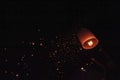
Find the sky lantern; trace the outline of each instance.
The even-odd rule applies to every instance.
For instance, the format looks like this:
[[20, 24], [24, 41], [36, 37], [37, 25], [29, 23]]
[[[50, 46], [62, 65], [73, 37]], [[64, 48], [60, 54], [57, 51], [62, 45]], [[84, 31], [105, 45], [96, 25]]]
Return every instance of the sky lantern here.
[[81, 44], [84, 49], [91, 49], [97, 46], [99, 42], [98, 40], [93, 33], [89, 30], [85, 28], [81, 28], [81, 29], [78, 34], [78, 37]]

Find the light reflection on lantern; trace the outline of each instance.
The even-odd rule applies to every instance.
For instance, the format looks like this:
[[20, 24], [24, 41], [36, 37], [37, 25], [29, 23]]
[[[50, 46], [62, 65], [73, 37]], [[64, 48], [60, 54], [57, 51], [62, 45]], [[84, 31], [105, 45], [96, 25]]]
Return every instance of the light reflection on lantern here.
[[81, 28], [80, 32], [78, 33], [78, 37], [81, 44], [84, 49], [91, 49], [97, 46], [99, 42], [98, 40], [92, 32], [85, 28]]

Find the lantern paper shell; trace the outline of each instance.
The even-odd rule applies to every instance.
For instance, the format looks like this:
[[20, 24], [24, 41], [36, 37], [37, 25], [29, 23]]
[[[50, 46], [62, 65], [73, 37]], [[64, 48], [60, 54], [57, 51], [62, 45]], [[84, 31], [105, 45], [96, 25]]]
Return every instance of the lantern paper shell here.
[[91, 49], [97, 46], [99, 42], [98, 40], [92, 32], [85, 28], [82, 28], [78, 34], [78, 37], [81, 44], [84, 49]]

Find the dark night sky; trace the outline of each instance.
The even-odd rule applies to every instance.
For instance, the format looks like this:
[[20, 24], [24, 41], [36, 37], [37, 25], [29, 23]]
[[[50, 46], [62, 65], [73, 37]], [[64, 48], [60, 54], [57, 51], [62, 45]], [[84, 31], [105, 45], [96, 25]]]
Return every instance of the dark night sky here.
[[[26, 38], [27, 35], [30, 39], [29, 35], [32, 35], [30, 34], [35, 33], [34, 31], [36, 28], [40, 28], [44, 30], [45, 33], [55, 34], [57, 32], [59, 33], [68, 31], [74, 29], [77, 25], [81, 25], [89, 28], [96, 32], [99, 35], [107, 40], [108, 43], [110, 40], [110, 44], [117, 44], [112, 42], [116, 41], [117, 43], [116, 39], [120, 40], [118, 37], [117, 39], [115, 35], [119, 34], [119, 8], [120, 8], [118, 3], [116, 2], [96, 2], [96, 4], [91, 2], [68, 2], [50, 2], [46, 1], [37, 3], [38, 2], [34, 2], [30, 1], [28, 2], [9, 2], [5, 4], [2, 8], [1, 13], [1, 27], [0, 31], [3, 36], [4, 33], [3, 42], [5, 39], [9, 40], [4, 43], [11, 41], [10, 42], [12, 41], [13, 43], [21, 38]], [[35, 24], [37, 27], [34, 27]], [[39, 25], [39, 27], [38, 26], [36, 25]]]
[[[103, 1], [99, 2], [73, 2], [68, 1], [60, 2], [59, 1], [53, 2], [46, 1], [36, 2], [28, 1], [20, 2], [18, 1], [16, 2], [9, 1], [5, 3], [5, 5], [0, 8], [0, 34], [1, 38], [0, 43], [1, 48], [4, 47], [8, 47], [8, 48], [12, 47], [21, 46], [20, 44], [19, 46], [19, 42], [24, 41], [35, 40], [39, 38], [39, 36], [43, 35], [47, 37], [49, 39], [51, 39], [57, 35], [55, 34], [60, 34], [65, 35], [68, 33], [77, 31], [81, 27], [85, 27], [93, 31], [99, 39], [102, 46], [102, 47], [106, 49], [110, 55], [117, 64], [119, 64], [119, 60], [120, 54], [119, 56], [120, 51], [119, 50], [120, 40], [119, 36], [120, 32], [119, 26], [120, 26], [119, 20], [120, 16], [120, 11], [119, 13], [120, 7], [119, 2], [112, 2], [108, 1], [108, 2]], [[38, 30], [39, 28], [42, 33], [40, 34], [35, 30]]]

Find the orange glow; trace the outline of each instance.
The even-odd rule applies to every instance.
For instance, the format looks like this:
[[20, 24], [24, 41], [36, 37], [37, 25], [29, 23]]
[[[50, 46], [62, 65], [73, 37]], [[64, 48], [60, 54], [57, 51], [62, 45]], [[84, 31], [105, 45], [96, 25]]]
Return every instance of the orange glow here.
[[98, 40], [92, 32], [85, 28], [82, 28], [80, 32], [78, 33], [78, 37], [81, 44], [84, 49], [91, 49], [97, 46], [99, 42]]

